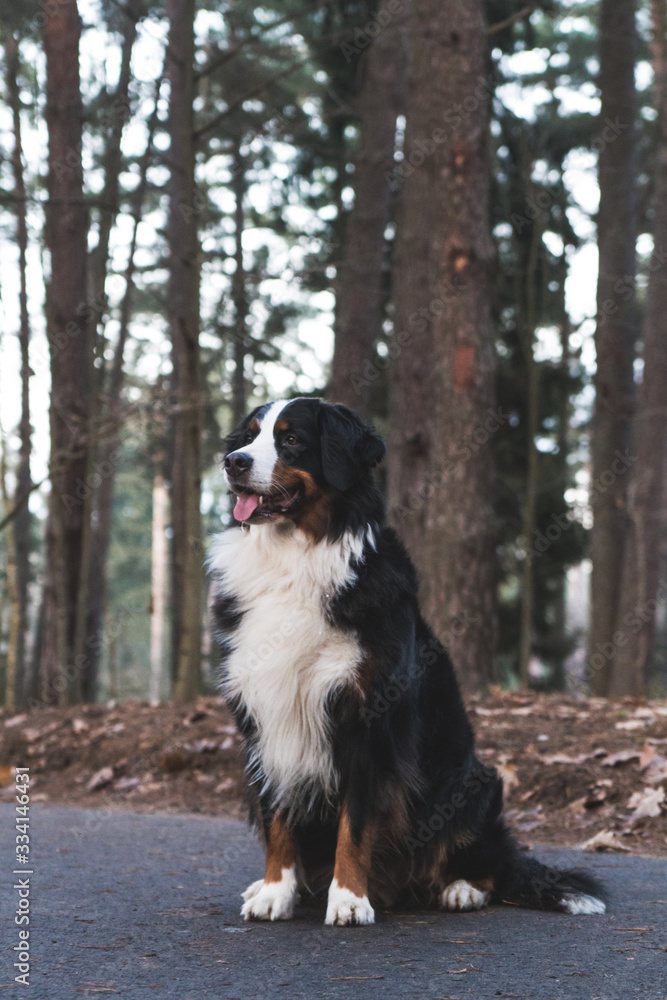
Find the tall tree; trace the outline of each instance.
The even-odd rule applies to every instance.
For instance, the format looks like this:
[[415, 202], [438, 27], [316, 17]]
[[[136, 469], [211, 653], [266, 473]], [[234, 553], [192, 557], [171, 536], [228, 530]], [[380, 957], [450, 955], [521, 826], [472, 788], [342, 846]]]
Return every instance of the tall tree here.
[[20, 450], [16, 478], [15, 501], [17, 509], [13, 527], [13, 549], [15, 572], [16, 615], [12, 617], [13, 628], [10, 637], [8, 678], [11, 674], [14, 679], [13, 699], [16, 705], [24, 704], [28, 685], [26, 675], [26, 644], [28, 620], [28, 587], [30, 575], [31, 515], [26, 497], [32, 488], [31, 467], [32, 436], [30, 414], [30, 374], [29, 346], [31, 334], [27, 290], [27, 259], [28, 241], [26, 187], [24, 175], [19, 72], [20, 58], [19, 54], [20, 38], [17, 34], [8, 34], [5, 40], [5, 58], [7, 95], [12, 114], [14, 141], [12, 153], [12, 168], [14, 183], [14, 210], [16, 218], [16, 239], [19, 257], [19, 335], [21, 366], [21, 415], [19, 425]]
[[51, 485], [46, 540], [44, 629], [42, 643], [42, 680], [47, 698], [58, 691], [63, 701], [76, 702], [80, 696], [82, 671], [85, 667], [85, 619], [90, 537], [90, 491], [86, 489], [90, 435], [92, 338], [87, 307], [88, 212], [84, 199], [81, 155], [83, 115], [79, 72], [79, 48], [81, 25], [76, 0], [61, 0], [43, 20], [42, 35], [46, 61], [46, 118], [49, 141], [45, 241], [49, 264], [46, 304], [51, 366]]
[[490, 502], [493, 480], [489, 440], [493, 426], [495, 359], [489, 306], [490, 271], [493, 255], [489, 216], [490, 163], [487, 144], [489, 108], [488, 45], [482, 3], [474, 0], [464, 5], [450, 0], [415, 0], [410, 26], [402, 196], [397, 226], [394, 277], [395, 327], [390, 412], [389, 511], [418, 566], [424, 611], [441, 639], [451, 650], [462, 684], [469, 690], [493, 679], [496, 632], [494, 517]]
[[[665, 524], [665, 448], [667, 444], [667, 336], [665, 332], [665, 318], [667, 314], [667, 277], [664, 256], [667, 239], [667, 23], [665, 0], [652, 0], [652, 58], [654, 73], [654, 105], [657, 112], [657, 138], [654, 173], [654, 253], [649, 265], [648, 294], [643, 330], [643, 373], [633, 431], [635, 461], [631, 470], [627, 501], [629, 523], [616, 631], [623, 636], [615, 652], [610, 690], [612, 694], [642, 693], [650, 679], [655, 646], [657, 600], [660, 578], [661, 543]], [[637, 618], [638, 612], [642, 627], [627, 624]]]
[[405, 3], [398, 18], [395, 0], [382, 0], [378, 9], [378, 22], [386, 25], [374, 38], [360, 67], [362, 79], [359, 101], [359, 141], [354, 170], [354, 202], [347, 221], [344, 257], [337, 278], [334, 352], [328, 394], [331, 399], [354, 408], [365, 417], [369, 417], [371, 380], [366, 369], [372, 364], [375, 345], [382, 333], [384, 268], [387, 254], [385, 231], [390, 219], [392, 188], [387, 182], [394, 160], [397, 120], [403, 95], [405, 60]]
[[[591, 542], [592, 578], [589, 663], [596, 666], [591, 675], [591, 687], [595, 694], [604, 695], [609, 691], [613, 662], [612, 640], [618, 618], [627, 527], [628, 452], [631, 446], [631, 428], [634, 405], [633, 365], [637, 327], [634, 291], [637, 214], [636, 185], [637, 159], [635, 71], [636, 49], [635, 0], [600, 0], [600, 65], [599, 82], [601, 95], [599, 171], [600, 203], [598, 217], [599, 269], [597, 303], [595, 398], [591, 437], [592, 483], [605, 485], [596, 497]], [[618, 455], [626, 457], [626, 466]]]
[[171, 474], [172, 553], [171, 558], [172, 640], [172, 673], [174, 697], [181, 701], [192, 699], [198, 691], [200, 667], [201, 635], [202, 551], [200, 505], [200, 457], [201, 417], [199, 339], [199, 284], [200, 266], [197, 221], [193, 106], [194, 94], [194, 30], [195, 0], [168, 0], [166, 8], [170, 26], [165, 65], [166, 76], [170, 84], [169, 113], [169, 213], [167, 231], [169, 246], [168, 317], [172, 347], [173, 448]]
[[[111, 530], [113, 493], [120, 444], [122, 417], [122, 392], [125, 380], [124, 360], [132, 313], [138, 233], [147, 186], [147, 174], [152, 158], [154, 132], [157, 125], [159, 95], [162, 79], [161, 75], [156, 82], [155, 103], [149, 120], [146, 146], [139, 164], [139, 181], [131, 197], [131, 210], [133, 225], [124, 277], [125, 287], [120, 309], [119, 331], [108, 378], [103, 395], [105, 409], [100, 421], [100, 439], [98, 453], [98, 466], [101, 470], [101, 482], [95, 497], [95, 514], [93, 531], [87, 615], [87, 635], [99, 637], [102, 632], [107, 601], [107, 560]], [[85, 701], [94, 701], [96, 696], [102, 645], [98, 640], [91, 644], [83, 680], [83, 696]], [[106, 231], [105, 225], [107, 250], [102, 253], [98, 242], [98, 265], [100, 272], [96, 301], [104, 300], [104, 276], [106, 271], [110, 230]], [[116, 215], [118, 190], [107, 211]], [[121, 136], [114, 128], [110, 141], [119, 145]], [[119, 89], [123, 82], [124, 74], [121, 69]], [[113, 173], [120, 172], [119, 164], [113, 167]], [[128, 83], [124, 84], [124, 95], [126, 99]], [[128, 43], [125, 39], [123, 51], [127, 51]], [[108, 177], [105, 189], [109, 188]], [[115, 154], [111, 162], [116, 163]]]

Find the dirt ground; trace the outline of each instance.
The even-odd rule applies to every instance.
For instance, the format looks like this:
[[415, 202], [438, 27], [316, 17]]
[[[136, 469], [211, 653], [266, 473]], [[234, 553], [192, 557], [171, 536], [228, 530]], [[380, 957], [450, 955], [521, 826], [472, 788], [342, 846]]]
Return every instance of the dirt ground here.
[[[468, 701], [480, 759], [498, 766], [505, 782], [507, 815], [521, 842], [528, 846], [544, 844], [667, 856], [667, 702], [630, 699], [614, 701], [499, 691]], [[238, 738], [229, 712], [221, 700], [210, 696], [189, 707], [132, 702], [65, 709], [46, 708], [13, 717], [0, 710], [0, 800], [11, 801], [15, 793], [12, 768], [29, 766], [31, 801], [93, 807], [107, 807], [146, 812], [193, 813], [244, 818], [243, 777]]]

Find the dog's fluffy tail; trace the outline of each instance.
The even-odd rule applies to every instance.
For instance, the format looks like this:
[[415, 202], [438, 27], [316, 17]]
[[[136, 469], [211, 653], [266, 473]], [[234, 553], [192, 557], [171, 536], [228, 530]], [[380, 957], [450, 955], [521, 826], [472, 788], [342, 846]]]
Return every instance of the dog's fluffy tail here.
[[595, 877], [586, 872], [578, 870], [558, 870], [542, 863], [524, 854], [515, 847], [505, 865], [497, 872], [495, 880], [495, 897], [504, 902], [536, 909], [558, 911], [573, 914], [603, 914], [606, 909], [606, 894], [602, 885]]

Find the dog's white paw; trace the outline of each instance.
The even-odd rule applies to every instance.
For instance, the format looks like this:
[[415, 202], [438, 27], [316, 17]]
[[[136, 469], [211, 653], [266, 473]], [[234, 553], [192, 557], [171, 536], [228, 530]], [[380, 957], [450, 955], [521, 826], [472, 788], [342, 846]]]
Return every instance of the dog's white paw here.
[[298, 896], [298, 890], [297, 881], [294, 869], [285, 868], [282, 872], [282, 879], [278, 882], [267, 882], [263, 880], [259, 880], [251, 884], [242, 895], [245, 902], [241, 910], [241, 915], [246, 919], [269, 920], [290, 919], [293, 915], [294, 909]]
[[560, 903], [562, 910], [567, 913], [575, 915], [592, 914], [602, 914], [606, 912], [606, 904], [601, 900], [588, 894], [580, 893], [568, 893], [561, 898]]
[[339, 885], [334, 878], [328, 892], [328, 902], [325, 920], [326, 925], [344, 926], [373, 924], [375, 919], [374, 911], [367, 896], [359, 897], [349, 890]]
[[480, 909], [488, 902], [489, 892], [480, 890], [465, 880], [457, 880], [445, 888], [440, 897], [439, 903], [441, 908], [452, 911], [467, 911]]

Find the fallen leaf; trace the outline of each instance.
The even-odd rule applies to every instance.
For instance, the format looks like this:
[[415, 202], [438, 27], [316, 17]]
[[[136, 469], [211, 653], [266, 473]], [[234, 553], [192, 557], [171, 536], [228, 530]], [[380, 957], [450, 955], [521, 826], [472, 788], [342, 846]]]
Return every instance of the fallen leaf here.
[[185, 749], [196, 753], [213, 752], [218, 749], [218, 745], [216, 741], [209, 739], [202, 739], [190, 744], [185, 744]]
[[78, 718], [72, 719], [72, 728], [75, 734], [80, 734], [88, 732], [90, 728], [88, 724], [85, 720]]
[[660, 816], [662, 812], [661, 805], [665, 800], [665, 791], [663, 787], [658, 788], [644, 789], [633, 794], [630, 798], [627, 804], [627, 809], [633, 809], [634, 811], [629, 819], [630, 824], [634, 825], [642, 819]]
[[111, 783], [113, 780], [114, 775], [113, 768], [107, 766], [101, 769], [93, 775], [85, 787], [88, 792], [97, 790]]
[[608, 793], [608, 789], [613, 785], [609, 780], [605, 780], [590, 787], [587, 795], [584, 800], [585, 807], [592, 808], [599, 806], [607, 799]]
[[613, 767], [619, 764], [626, 763], [633, 760], [639, 760], [641, 755], [639, 751], [630, 749], [627, 749], [608, 756], [600, 762], [602, 766], [609, 767]]
[[236, 786], [235, 780], [230, 777], [228, 777], [218, 784], [214, 790], [214, 794], [218, 794], [222, 792], [227, 791]]
[[658, 755], [651, 761], [646, 769], [642, 780], [649, 784], [658, 784], [667, 778], [667, 758]]
[[621, 843], [614, 832], [609, 830], [602, 830], [594, 836], [580, 845], [580, 849], [584, 850], [601, 852], [607, 850], [621, 852], [630, 852], [630, 848]]
[[165, 782], [155, 782], [151, 781], [137, 786], [137, 792], [140, 794], [147, 794], [156, 791], [160, 790], [165, 787]]
[[558, 764], [573, 765], [571, 764], [577, 765], [593, 758], [594, 754], [593, 753], [585, 754], [580, 754], [575, 757], [573, 757], [563, 753], [541, 756], [537, 759], [548, 765]]
[[127, 790], [135, 787], [140, 784], [140, 779], [137, 777], [121, 777], [115, 781], [114, 786], [115, 790]]
[[8, 718], [4, 723], [5, 728], [9, 728], [17, 726], [28, 720], [28, 715], [24, 713]]
[[640, 719], [633, 719], [615, 723], [615, 729], [621, 731], [632, 731], [645, 728], [647, 721]]
[[519, 786], [519, 779], [516, 772], [516, 766], [509, 763], [498, 763], [496, 768], [502, 779], [504, 795], [508, 796], [512, 789]]
[[643, 772], [657, 755], [657, 751], [654, 746], [653, 746], [647, 742], [645, 742], [641, 752], [639, 764], [639, 770]]

